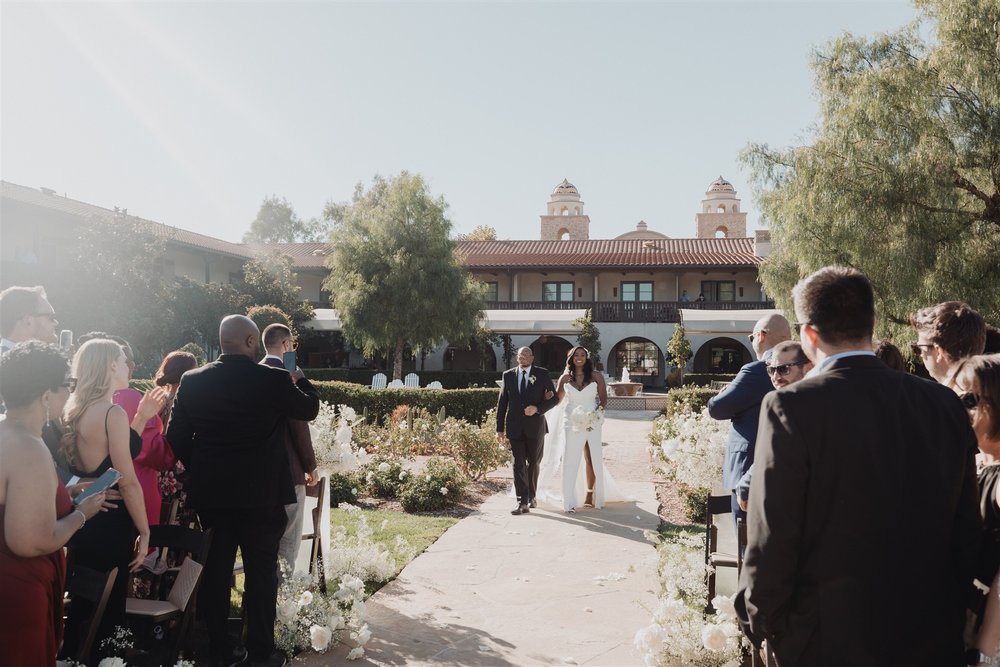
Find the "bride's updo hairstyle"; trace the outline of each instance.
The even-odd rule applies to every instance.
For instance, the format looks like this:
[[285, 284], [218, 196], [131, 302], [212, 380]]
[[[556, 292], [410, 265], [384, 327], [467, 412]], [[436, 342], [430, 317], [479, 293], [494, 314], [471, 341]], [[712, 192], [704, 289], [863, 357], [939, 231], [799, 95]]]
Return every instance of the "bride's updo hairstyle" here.
[[77, 461], [77, 429], [80, 420], [88, 408], [110, 394], [113, 379], [112, 366], [123, 353], [122, 347], [115, 341], [107, 339], [92, 339], [82, 345], [77, 351], [72, 362], [72, 375], [76, 382], [76, 386], [65, 407], [64, 416], [65, 434], [60, 445], [60, 450], [66, 462], [74, 466]]
[[567, 356], [566, 369], [566, 373], [575, 378], [575, 367], [573, 363], [573, 358], [577, 350], [583, 351], [586, 356], [586, 361], [583, 367], [584, 384], [590, 383], [592, 379], [593, 365], [589, 353], [585, 347], [577, 345], [570, 349]]

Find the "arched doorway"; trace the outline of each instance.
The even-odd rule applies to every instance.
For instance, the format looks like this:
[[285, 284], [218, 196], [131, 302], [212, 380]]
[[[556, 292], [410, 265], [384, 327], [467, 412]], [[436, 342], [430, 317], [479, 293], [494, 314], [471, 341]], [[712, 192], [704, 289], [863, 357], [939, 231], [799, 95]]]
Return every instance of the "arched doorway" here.
[[608, 373], [612, 380], [621, 380], [622, 370], [628, 368], [631, 381], [640, 382], [645, 386], [663, 386], [664, 382], [665, 366], [663, 354], [657, 345], [648, 339], [639, 337], [631, 337], [622, 340], [613, 347], [608, 358]]
[[574, 345], [560, 336], [550, 335], [542, 335], [530, 345], [534, 356], [534, 364], [549, 369], [557, 377], [565, 367], [567, 354]]
[[751, 353], [742, 343], [731, 338], [720, 337], [708, 341], [700, 346], [694, 358], [694, 373], [737, 373], [744, 364], [749, 363], [752, 359]]

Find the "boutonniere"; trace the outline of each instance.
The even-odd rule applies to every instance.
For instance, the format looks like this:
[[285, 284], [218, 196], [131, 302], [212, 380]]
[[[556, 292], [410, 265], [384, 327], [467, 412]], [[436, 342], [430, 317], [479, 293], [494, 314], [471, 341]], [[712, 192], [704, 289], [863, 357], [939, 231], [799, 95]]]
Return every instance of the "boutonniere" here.
[[533, 385], [535, 383], [536, 379], [535, 375], [530, 375], [528, 379], [529, 383]]

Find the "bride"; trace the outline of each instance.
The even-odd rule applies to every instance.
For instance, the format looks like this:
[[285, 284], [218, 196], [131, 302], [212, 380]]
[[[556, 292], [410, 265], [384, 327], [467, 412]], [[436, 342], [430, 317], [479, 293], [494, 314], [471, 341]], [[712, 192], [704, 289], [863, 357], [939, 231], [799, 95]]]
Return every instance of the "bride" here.
[[[586, 349], [580, 345], [569, 350], [565, 372], [558, 380], [557, 391], [560, 401], [557, 407], [546, 413], [548, 427], [543, 456], [539, 471], [539, 496], [551, 500], [561, 499], [564, 511], [573, 513], [579, 505], [579, 499], [583, 496], [583, 505], [600, 509], [608, 502], [622, 501], [626, 499], [603, 466], [602, 445], [603, 410], [607, 402], [607, 390], [603, 376], [594, 370]], [[554, 476], [557, 469], [561, 472], [561, 494], [554, 492]]]

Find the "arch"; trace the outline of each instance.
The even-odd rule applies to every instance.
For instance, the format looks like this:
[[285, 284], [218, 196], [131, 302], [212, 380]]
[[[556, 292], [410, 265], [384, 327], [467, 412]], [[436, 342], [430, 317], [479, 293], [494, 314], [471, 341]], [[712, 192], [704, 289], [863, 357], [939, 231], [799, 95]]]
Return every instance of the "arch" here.
[[718, 337], [703, 343], [696, 351], [694, 356], [693, 373], [737, 373], [744, 364], [749, 363], [753, 360], [753, 355], [741, 341], [727, 337]]
[[481, 346], [476, 342], [466, 348], [459, 345], [450, 345], [445, 351], [443, 357], [443, 370], [469, 371], [496, 371], [498, 364], [496, 355], [491, 345]]
[[560, 211], [560, 215], [566, 216], [569, 215], [569, 209], [567, 206], [563, 206], [561, 210]]
[[559, 229], [557, 233], [557, 240], [569, 240], [571, 237], [569, 229], [565, 227]]
[[729, 231], [727, 227], [723, 226], [720, 226], [715, 229], [714, 236], [716, 238], [727, 238]]
[[542, 335], [529, 345], [534, 355], [534, 364], [549, 369], [556, 379], [565, 367], [567, 354], [574, 345], [564, 338], [554, 335]]
[[734, 213], [738, 213], [739, 211], [739, 205], [737, 204], [733, 204], [732, 207], [732, 212]]
[[717, 212], [720, 213], [726, 213], [726, 209], [724, 205], [720, 204], [717, 209]]
[[710, 213], [711, 211], [711, 206], [708, 204], [707, 203], [704, 207], [704, 212], [706, 213]]
[[628, 367], [631, 381], [642, 383], [645, 387], [664, 386], [666, 365], [663, 353], [657, 344], [645, 337], [629, 337], [621, 340], [613, 346], [609, 354], [606, 369], [613, 381], [620, 381], [622, 374], [622, 370]]
[[574, 207], [574, 214], [575, 216], [579, 216], [580, 214], [580, 208], [581, 207], [578, 206]]

